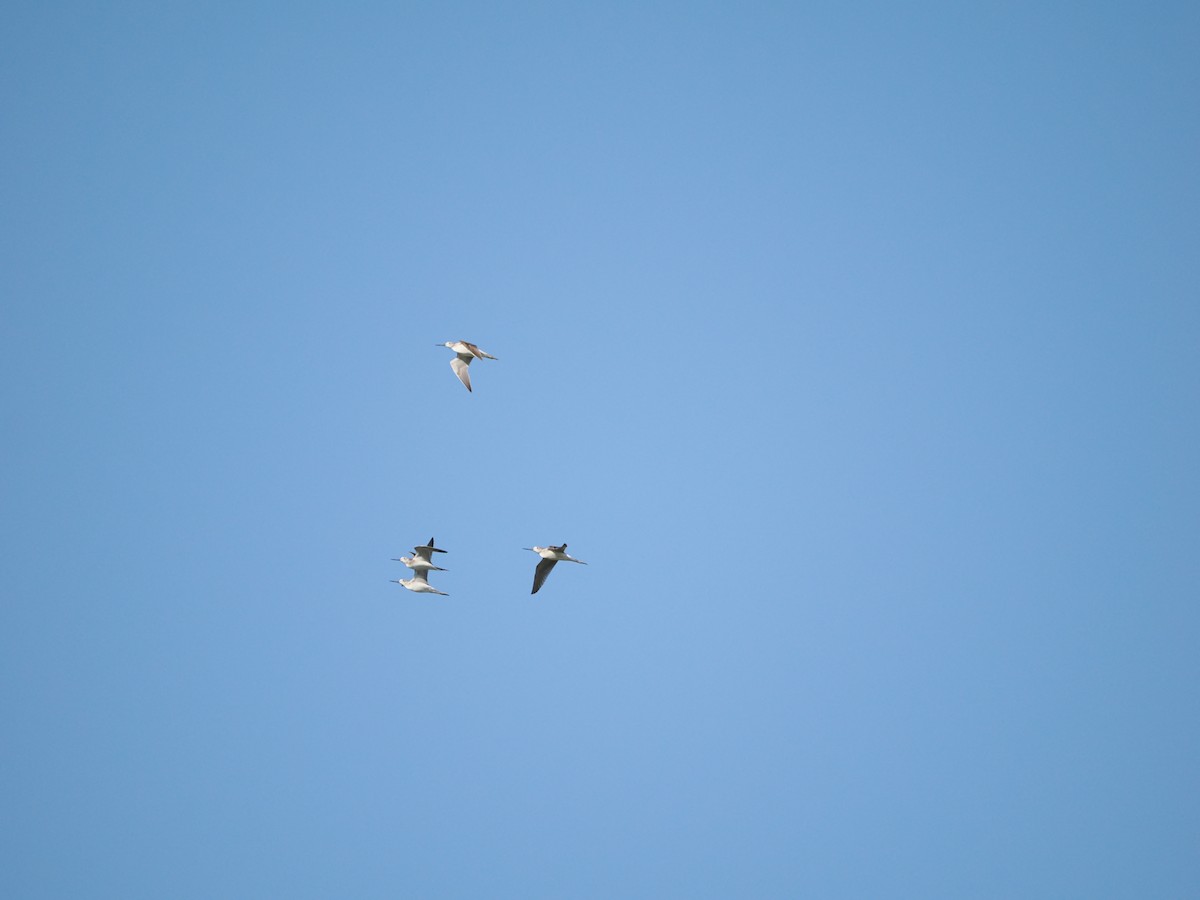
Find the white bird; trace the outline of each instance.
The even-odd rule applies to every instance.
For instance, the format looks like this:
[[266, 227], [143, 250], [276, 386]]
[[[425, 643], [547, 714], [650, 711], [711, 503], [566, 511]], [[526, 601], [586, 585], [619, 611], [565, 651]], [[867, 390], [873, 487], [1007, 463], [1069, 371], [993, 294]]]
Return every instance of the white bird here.
[[469, 392], [473, 392], [469, 375], [468, 368], [472, 360], [477, 358], [498, 359], [473, 344], [465, 341], [456, 341], [438, 344], [451, 349], [457, 354], [450, 364], [456, 375]]
[[392, 582], [400, 585], [411, 591], [422, 593], [431, 593], [446, 596], [450, 596], [445, 592], [439, 591], [431, 586], [426, 579], [425, 574], [421, 571], [414, 571], [413, 577], [406, 579], [393, 579]]
[[567, 543], [562, 545], [545, 547], [537, 546], [525, 549], [536, 553], [542, 558], [536, 568], [531, 594], [536, 594], [557, 562], [562, 561], [568, 561], [581, 564], [588, 564], [583, 561], [572, 557], [566, 553]]
[[448, 571], [442, 567], [435, 565], [428, 559], [415, 551], [412, 557], [407, 557], [394, 558], [394, 561], [400, 561], [410, 569], [425, 571], [433, 570], [440, 571]]
[[431, 537], [427, 545], [418, 546], [413, 549], [413, 556], [407, 557], [393, 558], [393, 561], [399, 561], [405, 564], [409, 569], [425, 571], [431, 570], [444, 571], [447, 570], [432, 563], [432, 554], [449, 552], [434, 546], [435, 540]]

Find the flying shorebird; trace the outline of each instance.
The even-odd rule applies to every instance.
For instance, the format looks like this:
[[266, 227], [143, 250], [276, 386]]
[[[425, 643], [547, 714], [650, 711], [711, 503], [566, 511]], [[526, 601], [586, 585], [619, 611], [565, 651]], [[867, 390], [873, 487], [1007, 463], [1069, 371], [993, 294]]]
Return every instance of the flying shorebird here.
[[446, 596], [450, 596], [445, 592], [439, 591], [430, 585], [426, 579], [424, 572], [419, 570], [415, 570], [413, 576], [408, 579], [393, 579], [392, 582], [400, 585], [411, 591], [422, 593], [431, 593]]
[[542, 558], [536, 568], [531, 594], [536, 594], [557, 562], [562, 561], [568, 561], [583, 564], [587, 564], [583, 561], [576, 559], [566, 553], [567, 543], [562, 545], [545, 547], [537, 546], [525, 549], [536, 553]]
[[414, 550], [413, 557], [408, 557], [392, 558], [396, 561], [400, 561], [410, 569], [424, 571], [434, 570], [439, 571], [447, 571], [446, 569], [435, 565], [427, 558]]
[[456, 357], [450, 363], [456, 375], [469, 391], [473, 393], [468, 370], [468, 366], [474, 358], [498, 359], [473, 344], [465, 341], [456, 341], [454, 342], [445, 342], [438, 345], [450, 348], [456, 353]]
[[405, 564], [409, 569], [425, 571], [431, 570], [446, 571], [444, 568], [434, 565], [432, 561], [432, 554], [449, 552], [433, 546], [435, 542], [432, 537], [426, 545], [418, 546], [413, 549], [413, 556], [407, 557], [393, 558], [393, 561], [399, 561]]

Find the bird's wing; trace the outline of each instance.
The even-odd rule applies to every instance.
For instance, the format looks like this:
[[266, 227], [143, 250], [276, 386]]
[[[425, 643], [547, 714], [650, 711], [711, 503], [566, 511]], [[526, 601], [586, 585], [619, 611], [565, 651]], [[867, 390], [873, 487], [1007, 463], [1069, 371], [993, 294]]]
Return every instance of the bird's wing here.
[[463, 354], [458, 354], [455, 358], [451, 360], [450, 364], [458, 378], [469, 391], [472, 391], [468, 369], [469, 363], [471, 357]]
[[538, 564], [535, 570], [535, 576], [531, 593], [536, 594], [555, 565], [557, 560], [551, 559], [542, 559]]
[[498, 359], [477, 346], [469, 343], [468, 345], [474, 355], [478, 358], [485, 358], [494, 360]]

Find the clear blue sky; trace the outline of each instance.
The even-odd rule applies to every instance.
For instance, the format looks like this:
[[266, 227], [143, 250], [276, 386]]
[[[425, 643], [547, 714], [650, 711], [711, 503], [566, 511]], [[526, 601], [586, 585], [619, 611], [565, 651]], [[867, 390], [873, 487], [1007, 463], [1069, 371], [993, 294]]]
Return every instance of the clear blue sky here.
[[[0, 895], [25, 898], [406, 897], [1187, 897], [1200, 885], [1200, 108], [1200, 12], [1194, 3], [10, 4], [0, 39], [4, 602], [0, 630]], [[442, 599], [402, 591], [393, 557], [433, 535], [448, 549]], [[500, 358], [473, 365], [474, 394], [460, 387], [438, 342], [470, 339]], [[533, 544], [565, 542], [589, 567], [562, 565], [532, 598]]]

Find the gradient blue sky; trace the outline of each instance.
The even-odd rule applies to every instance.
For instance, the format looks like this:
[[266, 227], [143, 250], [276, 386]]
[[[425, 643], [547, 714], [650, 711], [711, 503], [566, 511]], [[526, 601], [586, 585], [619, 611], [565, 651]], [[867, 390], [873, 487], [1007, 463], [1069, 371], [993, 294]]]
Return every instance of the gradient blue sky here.
[[[0, 640], [0, 894], [10, 897], [1184, 897], [1200, 886], [1200, 473], [1200, 7], [1190, 3], [14, 4], [0, 33], [4, 595]], [[389, 559], [433, 534], [447, 549], [444, 598], [419, 597], [387, 582], [404, 571]], [[535, 598], [529, 544], [566, 542], [590, 566], [560, 566]], [[474, 365], [475, 394], [461, 388], [438, 341], [470, 339], [500, 358]]]

